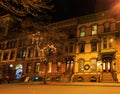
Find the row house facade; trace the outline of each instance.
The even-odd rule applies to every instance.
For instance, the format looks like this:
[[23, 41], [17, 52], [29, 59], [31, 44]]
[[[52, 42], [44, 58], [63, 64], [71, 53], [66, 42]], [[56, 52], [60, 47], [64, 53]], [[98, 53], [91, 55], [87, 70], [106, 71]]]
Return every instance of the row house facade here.
[[[104, 82], [119, 82], [120, 80], [120, 46], [120, 35], [119, 30], [120, 24], [119, 20], [114, 17], [109, 10], [97, 13], [93, 14], [75, 18], [53, 23], [49, 25], [48, 24], [48, 28], [55, 28], [55, 29], [60, 31], [60, 32], [68, 34], [68, 38], [67, 41], [62, 41], [67, 43], [66, 47], [65, 45], [64, 62], [59, 59], [58, 58], [57, 62], [52, 61], [48, 63], [48, 80], [56, 81], [71, 82]], [[42, 79], [44, 77], [45, 69], [45, 63], [44, 63], [40, 60], [41, 54], [35, 49], [34, 48], [35, 44], [34, 46], [32, 39], [33, 39], [33, 33], [29, 32], [30, 33], [9, 33], [9, 35], [5, 35], [10, 31], [3, 31], [7, 33], [2, 32], [0, 40], [0, 72], [4, 78], [7, 74], [15, 78], [13, 79], [20, 79], [23, 75], [28, 76], [31, 78], [36, 77], [38, 77]], [[6, 19], [10, 18], [10, 14], [4, 18]], [[0, 18], [3, 20], [3, 17]], [[58, 36], [60, 35], [55, 35]]]

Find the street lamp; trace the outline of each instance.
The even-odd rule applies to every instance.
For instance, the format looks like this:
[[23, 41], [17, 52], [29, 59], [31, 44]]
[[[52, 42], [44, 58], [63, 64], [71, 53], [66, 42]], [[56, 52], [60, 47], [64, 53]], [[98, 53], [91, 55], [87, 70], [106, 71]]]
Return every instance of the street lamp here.
[[9, 74], [8, 83], [11, 83], [13, 80], [13, 74], [12, 76], [13, 72], [12, 74], [13, 70], [12, 67], [13, 69], [13, 64], [10, 64], [9, 67]]
[[[41, 36], [40, 32], [36, 32], [38, 33], [33, 34], [33, 44], [35, 45], [35, 49], [39, 52], [43, 51], [42, 52], [42, 54], [43, 54], [41, 58], [40, 56], [40, 61], [43, 61], [45, 63], [46, 67], [44, 77], [44, 84], [48, 83], [47, 82], [48, 66], [49, 68], [48, 64], [51, 56], [56, 53], [56, 48], [51, 40], [49, 43], [47, 39], [47, 41], [43, 41], [43, 37]], [[42, 45], [47, 44], [44, 46]]]

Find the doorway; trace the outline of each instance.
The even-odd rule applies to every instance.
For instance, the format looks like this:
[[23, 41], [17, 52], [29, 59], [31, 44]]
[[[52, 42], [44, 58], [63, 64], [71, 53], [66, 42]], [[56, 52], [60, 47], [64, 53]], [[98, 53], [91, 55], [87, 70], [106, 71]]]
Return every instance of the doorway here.
[[74, 61], [72, 60], [68, 61], [67, 62], [67, 69], [66, 67], [67, 71], [68, 72], [72, 72], [73, 70], [73, 65]]
[[106, 57], [102, 58], [103, 66], [102, 65], [103, 69], [103, 72], [111, 72], [112, 70], [112, 57], [110, 56], [104, 56]]

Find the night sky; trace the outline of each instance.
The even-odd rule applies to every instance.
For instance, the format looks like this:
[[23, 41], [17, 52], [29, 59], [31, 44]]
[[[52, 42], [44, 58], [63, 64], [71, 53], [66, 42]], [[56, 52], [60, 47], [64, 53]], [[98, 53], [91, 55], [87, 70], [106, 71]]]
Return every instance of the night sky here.
[[117, 0], [54, 0], [54, 8], [55, 6], [54, 10], [56, 11], [53, 17], [54, 20], [57, 21], [63, 20], [67, 19], [81, 16], [96, 12], [108, 9], [112, 6], [111, 5]]

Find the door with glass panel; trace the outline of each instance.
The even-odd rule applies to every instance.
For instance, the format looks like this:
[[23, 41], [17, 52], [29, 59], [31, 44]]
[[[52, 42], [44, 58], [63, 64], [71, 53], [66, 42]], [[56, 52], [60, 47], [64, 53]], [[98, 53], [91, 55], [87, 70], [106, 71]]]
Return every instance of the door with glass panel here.
[[112, 69], [111, 65], [112, 61], [111, 57], [105, 57], [105, 59], [104, 57], [102, 61], [103, 63], [103, 72], [111, 72], [111, 67]]

